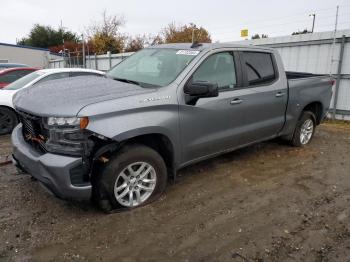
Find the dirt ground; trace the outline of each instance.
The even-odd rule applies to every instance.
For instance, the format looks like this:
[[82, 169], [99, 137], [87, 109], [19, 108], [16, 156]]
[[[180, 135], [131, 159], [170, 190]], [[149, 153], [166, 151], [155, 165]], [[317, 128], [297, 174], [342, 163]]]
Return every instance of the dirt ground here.
[[[66, 202], [49, 195], [41, 186], [27, 175], [19, 174], [11, 164], [0, 168], [0, 261], [62, 261], [79, 260], [136, 261], [350, 261], [350, 124], [327, 124], [319, 126], [311, 144], [304, 148], [293, 148], [279, 141], [272, 141], [259, 144], [203, 162], [180, 171], [177, 183], [169, 185], [163, 197], [150, 205], [133, 211], [106, 215], [90, 205]], [[9, 136], [0, 138], [1, 153], [3, 157], [11, 151]]]

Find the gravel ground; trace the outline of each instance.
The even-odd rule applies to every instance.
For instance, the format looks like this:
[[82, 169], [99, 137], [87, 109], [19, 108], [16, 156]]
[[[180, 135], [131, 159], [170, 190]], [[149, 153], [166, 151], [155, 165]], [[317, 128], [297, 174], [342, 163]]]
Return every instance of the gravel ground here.
[[[333, 124], [327, 123], [319, 127], [311, 144], [304, 148], [294, 148], [278, 141], [262, 143], [197, 164], [181, 171], [177, 183], [169, 185], [163, 197], [150, 205], [127, 212], [106, 215], [89, 204], [80, 204], [63, 201], [51, 196], [27, 175], [18, 173], [12, 165], [0, 166], [0, 260], [21, 261], [103, 260], [124, 261], [348, 261], [350, 255], [350, 125], [342, 123]], [[0, 137], [0, 163], [11, 150], [9, 137]]]

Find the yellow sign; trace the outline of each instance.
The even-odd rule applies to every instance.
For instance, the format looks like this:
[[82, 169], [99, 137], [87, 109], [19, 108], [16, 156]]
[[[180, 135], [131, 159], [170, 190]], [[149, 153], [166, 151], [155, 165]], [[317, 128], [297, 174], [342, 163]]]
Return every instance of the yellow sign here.
[[241, 32], [241, 37], [248, 37], [248, 29], [242, 29]]

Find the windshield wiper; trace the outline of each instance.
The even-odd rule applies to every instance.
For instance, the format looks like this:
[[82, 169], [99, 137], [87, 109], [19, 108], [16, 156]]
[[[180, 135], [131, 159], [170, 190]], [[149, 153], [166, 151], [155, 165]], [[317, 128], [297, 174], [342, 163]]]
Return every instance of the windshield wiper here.
[[119, 78], [113, 78], [114, 80], [127, 83], [134, 84], [142, 87], [141, 83], [136, 81], [127, 79]]

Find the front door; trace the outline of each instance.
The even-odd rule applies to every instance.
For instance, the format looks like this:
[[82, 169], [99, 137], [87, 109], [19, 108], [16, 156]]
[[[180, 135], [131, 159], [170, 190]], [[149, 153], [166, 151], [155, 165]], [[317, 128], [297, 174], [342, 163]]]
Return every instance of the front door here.
[[[239, 144], [240, 138], [242, 134], [242, 122], [244, 119], [245, 104], [234, 98], [238, 95], [242, 99], [252, 94], [252, 91], [247, 89], [238, 89], [242, 86], [241, 77], [240, 63], [237, 55], [230, 51], [211, 54], [198, 67], [189, 80], [194, 82], [201, 81], [207, 81], [218, 85], [219, 89], [219, 93], [218, 97], [206, 98], [202, 98], [197, 101], [195, 105], [189, 105], [182, 101], [179, 106], [181, 141], [182, 143], [183, 163], [187, 163], [200, 158], [229, 149]], [[179, 88], [179, 97], [184, 96], [183, 89]]]

